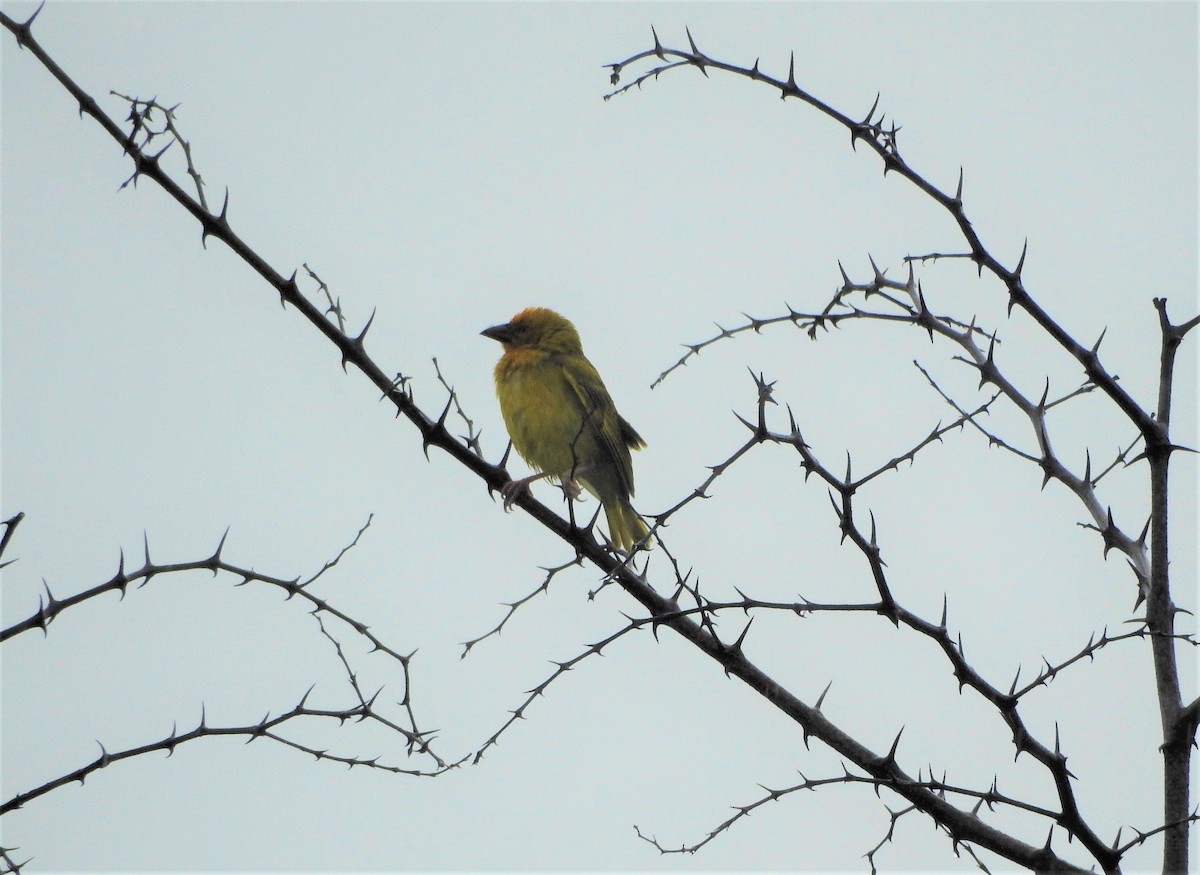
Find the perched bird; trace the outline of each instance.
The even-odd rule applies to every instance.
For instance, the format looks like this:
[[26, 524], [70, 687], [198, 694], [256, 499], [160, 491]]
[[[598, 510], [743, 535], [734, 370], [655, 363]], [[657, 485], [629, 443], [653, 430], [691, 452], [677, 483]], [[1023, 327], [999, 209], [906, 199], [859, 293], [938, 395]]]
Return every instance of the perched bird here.
[[605, 511], [612, 543], [626, 553], [647, 534], [647, 527], [629, 503], [635, 487], [630, 450], [645, 447], [645, 442], [617, 410], [599, 374], [583, 353], [580, 336], [571, 322], [547, 308], [525, 308], [509, 322], [485, 329], [481, 334], [502, 343], [504, 351], [493, 372], [500, 409], [515, 450], [539, 473], [507, 484], [502, 489], [506, 510], [531, 483], [544, 477], [558, 478], [570, 499], [579, 496], [578, 482], [599, 499]]

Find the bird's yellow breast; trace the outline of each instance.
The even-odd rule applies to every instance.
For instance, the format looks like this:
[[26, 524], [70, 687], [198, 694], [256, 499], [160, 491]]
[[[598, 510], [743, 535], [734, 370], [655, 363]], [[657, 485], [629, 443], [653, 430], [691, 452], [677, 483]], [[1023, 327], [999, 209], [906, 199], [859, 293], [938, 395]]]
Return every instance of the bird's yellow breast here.
[[597, 450], [593, 430], [584, 427], [584, 410], [577, 395], [566, 379], [563, 366], [554, 356], [535, 349], [520, 348], [507, 351], [497, 364], [495, 371], [496, 391], [501, 412], [515, 449], [535, 469], [557, 475], [572, 471], [583, 460], [594, 459]]

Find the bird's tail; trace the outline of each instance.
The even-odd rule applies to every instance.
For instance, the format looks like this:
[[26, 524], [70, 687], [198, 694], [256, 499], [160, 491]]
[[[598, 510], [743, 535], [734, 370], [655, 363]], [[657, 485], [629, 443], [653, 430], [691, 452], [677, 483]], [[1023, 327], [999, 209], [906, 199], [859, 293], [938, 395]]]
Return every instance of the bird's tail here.
[[[647, 536], [648, 529], [645, 523], [626, 499], [618, 498], [604, 504], [611, 540], [616, 547], [627, 554], [631, 551], [634, 545]], [[642, 549], [650, 549], [650, 540], [642, 545]]]

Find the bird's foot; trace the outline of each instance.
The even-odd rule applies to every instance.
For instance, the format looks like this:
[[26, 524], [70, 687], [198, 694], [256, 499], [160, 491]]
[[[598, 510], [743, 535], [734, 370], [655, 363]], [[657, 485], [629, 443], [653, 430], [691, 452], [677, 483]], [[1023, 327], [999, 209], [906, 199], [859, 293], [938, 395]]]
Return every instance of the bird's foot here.
[[528, 477], [510, 481], [506, 483], [501, 487], [500, 491], [503, 501], [503, 507], [506, 512], [511, 512], [512, 507], [522, 494], [528, 491], [530, 484], [534, 481], [540, 479], [546, 475], [540, 474]]

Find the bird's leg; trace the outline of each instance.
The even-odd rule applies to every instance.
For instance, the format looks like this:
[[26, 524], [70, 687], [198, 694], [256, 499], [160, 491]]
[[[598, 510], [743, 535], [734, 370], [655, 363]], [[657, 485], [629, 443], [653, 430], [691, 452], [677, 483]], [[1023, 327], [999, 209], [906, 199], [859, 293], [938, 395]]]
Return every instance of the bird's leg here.
[[568, 503], [579, 499], [583, 491], [577, 480], [578, 475], [585, 473], [590, 469], [591, 465], [582, 465], [576, 464], [571, 469], [560, 476], [560, 484]]
[[500, 490], [505, 511], [511, 511], [513, 505], [523, 493], [527, 491], [531, 483], [549, 476], [549, 472], [543, 472], [538, 474], [515, 480], [510, 481], [503, 485]]
[[524, 492], [528, 491], [530, 485], [538, 480], [551, 476], [557, 476], [560, 480], [560, 487], [563, 491], [568, 501], [578, 500], [583, 490], [573, 477], [580, 472], [587, 469], [578, 467], [559, 475], [553, 475], [549, 472], [543, 472], [520, 479], [509, 481], [501, 487], [500, 492], [503, 499], [503, 506], [506, 511], [511, 511], [513, 505]]

